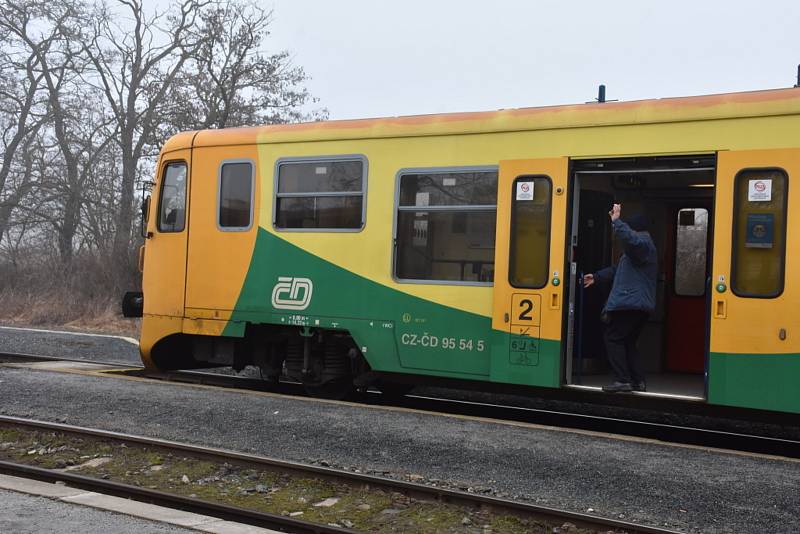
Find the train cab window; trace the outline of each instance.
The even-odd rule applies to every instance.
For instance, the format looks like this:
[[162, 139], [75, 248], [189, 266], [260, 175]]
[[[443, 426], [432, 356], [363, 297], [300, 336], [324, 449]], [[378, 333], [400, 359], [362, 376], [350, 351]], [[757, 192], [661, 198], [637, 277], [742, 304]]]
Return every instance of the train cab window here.
[[234, 162], [225, 162], [221, 165], [219, 179], [219, 189], [218, 224], [221, 229], [228, 231], [241, 231], [249, 229], [252, 223], [252, 216], [254, 169], [252, 162], [248, 161], [236, 161]]
[[733, 244], [733, 256], [731, 278], [731, 288], [737, 296], [767, 298], [779, 296], [783, 292], [784, 276], [788, 176], [782, 169], [750, 169], [741, 171], [737, 176], [735, 182]]
[[395, 277], [401, 281], [430, 281], [465, 284], [491, 284], [494, 276], [494, 259], [497, 187], [498, 175], [495, 168], [472, 169], [441, 169], [401, 172], [399, 176], [399, 191], [396, 232]]
[[706, 279], [708, 224], [708, 210], [704, 208], [679, 209], [678, 214], [675, 247], [674, 292], [679, 296], [701, 296], [705, 294]]
[[274, 225], [279, 230], [356, 231], [364, 227], [366, 178], [366, 159], [361, 157], [342, 157], [307, 160], [279, 160], [277, 167], [277, 176]]
[[511, 235], [509, 279], [512, 286], [520, 288], [541, 288], [547, 284], [548, 279], [551, 197], [552, 184], [549, 178], [541, 176], [523, 176], [517, 178], [512, 185]]
[[163, 233], [170, 232], [180, 232], [184, 230], [185, 224], [187, 167], [185, 162], [170, 162], [163, 168], [159, 207], [158, 230]]

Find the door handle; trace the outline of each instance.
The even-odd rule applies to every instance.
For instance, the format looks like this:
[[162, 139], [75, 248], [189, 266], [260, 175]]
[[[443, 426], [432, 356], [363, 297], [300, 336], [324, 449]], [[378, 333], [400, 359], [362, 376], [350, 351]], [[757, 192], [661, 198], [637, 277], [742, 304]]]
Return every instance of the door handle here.
[[727, 313], [726, 300], [720, 299], [715, 299], [714, 304], [714, 318], [720, 319], [724, 319], [727, 317]]

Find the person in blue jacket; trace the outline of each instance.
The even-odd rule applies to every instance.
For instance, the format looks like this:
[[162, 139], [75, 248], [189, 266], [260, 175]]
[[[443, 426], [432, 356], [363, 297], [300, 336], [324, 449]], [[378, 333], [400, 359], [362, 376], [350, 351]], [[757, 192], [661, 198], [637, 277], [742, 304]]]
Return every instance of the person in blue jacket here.
[[605, 342], [608, 356], [614, 374], [615, 382], [602, 388], [605, 392], [646, 391], [646, 383], [638, 361], [637, 340], [651, 313], [655, 308], [658, 261], [657, 250], [647, 229], [647, 218], [642, 215], [636, 215], [624, 221], [620, 218], [622, 204], [614, 204], [609, 214], [612, 222], [614, 234], [625, 250], [617, 264], [594, 273], [584, 275], [584, 287], [588, 288], [597, 283], [612, 283], [611, 291], [603, 311], [606, 318]]

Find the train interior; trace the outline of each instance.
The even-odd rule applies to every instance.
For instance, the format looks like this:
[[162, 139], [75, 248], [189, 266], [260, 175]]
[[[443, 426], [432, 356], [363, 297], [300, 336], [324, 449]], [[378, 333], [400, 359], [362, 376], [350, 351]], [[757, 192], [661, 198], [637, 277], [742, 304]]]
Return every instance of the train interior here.
[[572, 273], [569, 288], [566, 367], [566, 381], [569, 386], [584, 388], [598, 388], [613, 381], [605, 350], [601, 314], [611, 287], [600, 284], [584, 289], [579, 281], [582, 274], [595, 272], [616, 262], [623, 251], [614, 238], [608, 213], [614, 203], [622, 204], [622, 219], [639, 213], [646, 216], [650, 233], [658, 251], [657, 304], [638, 340], [640, 364], [647, 378], [647, 393], [694, 398], [705, 398], [708, 315], [707, 300], [711, 260], [711, 228], [714, 192], [715, 160], [713, 154], [688, 157], [660, 157], [581, 161], [572, 162], [573, 192], [570, 257]]

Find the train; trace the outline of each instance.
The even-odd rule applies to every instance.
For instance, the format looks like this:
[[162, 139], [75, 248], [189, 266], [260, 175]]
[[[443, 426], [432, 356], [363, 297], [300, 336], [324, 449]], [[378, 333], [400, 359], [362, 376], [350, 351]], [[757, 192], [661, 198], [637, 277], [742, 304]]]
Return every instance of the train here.
[[609, 375], [602, 342], [603, 292], [582, 290], [581, 276], [613, 263], [620, 253], [607, 214], [612, 203], [622, 203], [624, 213], [645, 213], [659, 257], [656, 307], [638, 340], [649, 391], [632, 395], [652, 395], [738, 408], [800, 414], [800, 224], [790, 211], [800, 206], [800, 188], [789, 183], [800, 176], [800, 87], [726, 94], [357, 120], [343, 120], [186, 132], [171, 137], [160, 150], [154, 188], [143, 209], [145, 243], [141, 249], [142, 291], [125, 296], [126, 315], [142, 317], [140, 351], [145, 367], [159, 369], [256, 366], [267, 381], [290, 376], [315, 396], [340, 399], [355, 389], [372, 387], [397, 395], [420, 383], [459, 382], [476, 387], [520, 387], [534, 394], [557, 389], [596, 392]]

